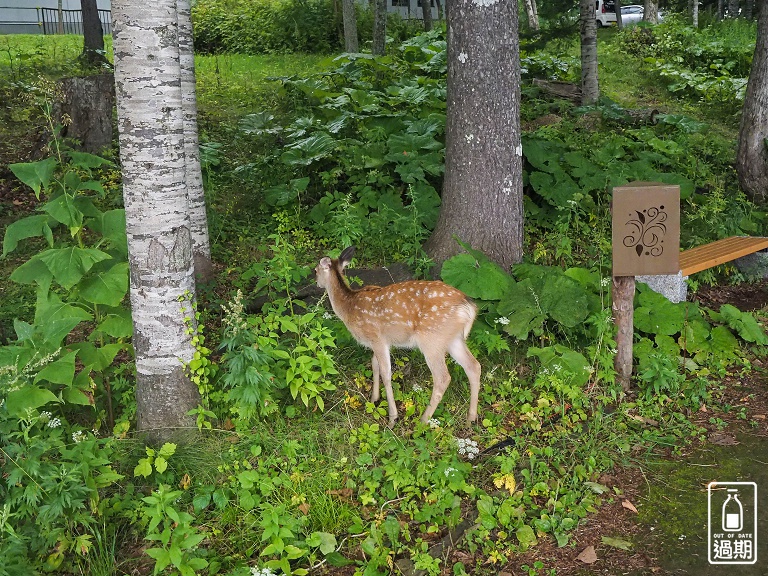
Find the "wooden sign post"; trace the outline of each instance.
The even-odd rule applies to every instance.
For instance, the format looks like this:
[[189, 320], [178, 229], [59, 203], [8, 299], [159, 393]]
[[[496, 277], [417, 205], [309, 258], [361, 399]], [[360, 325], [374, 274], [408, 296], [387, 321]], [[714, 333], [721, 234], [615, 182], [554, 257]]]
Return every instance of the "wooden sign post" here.
[[644, 275], [677, 274], [679, 270], [680, 195], [679, 186], [656, 183], [637, 182], [613, 188], [612, 209], [613, 295], [612, 301], [614, 321], [617, 327], [617, 351], [614, 363], [618, 380], [625, 391], [629, 390], [632, 372], [633, 352], [633, 302], [635, 290], [635, 276]]

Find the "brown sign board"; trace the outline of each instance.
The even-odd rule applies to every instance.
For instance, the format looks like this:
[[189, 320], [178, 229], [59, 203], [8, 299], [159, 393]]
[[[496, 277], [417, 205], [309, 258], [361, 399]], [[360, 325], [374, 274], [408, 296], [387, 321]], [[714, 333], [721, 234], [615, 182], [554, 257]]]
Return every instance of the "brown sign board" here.
[[677, 274], [679, 270], [680, 230], [680, 186], [658, 183], [634, 182], [613, 188], [612, 216], [613, 276], [628, 276]]

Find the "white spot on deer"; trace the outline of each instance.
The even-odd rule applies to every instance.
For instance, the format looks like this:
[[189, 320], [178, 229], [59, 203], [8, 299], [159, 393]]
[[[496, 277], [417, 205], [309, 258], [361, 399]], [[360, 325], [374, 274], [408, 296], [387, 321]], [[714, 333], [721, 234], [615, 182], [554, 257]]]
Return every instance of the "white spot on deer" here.
[[436, 311], [437, 311], [437, 306], [435, 305], [433, 305], [431, 309], [433, 312]]
[[[468, 54], [461, 52], [458, 57], [459, 62], [463, 64], [468, 60]], [[476, 2], [475, 2], [476, 4], [478, 3]]]

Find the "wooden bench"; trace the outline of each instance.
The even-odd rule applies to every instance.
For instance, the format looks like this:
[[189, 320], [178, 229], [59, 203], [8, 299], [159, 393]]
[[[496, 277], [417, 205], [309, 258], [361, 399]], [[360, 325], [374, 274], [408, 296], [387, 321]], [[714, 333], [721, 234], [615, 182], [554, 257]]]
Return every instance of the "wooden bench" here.
[[687, 286], [685, 279], [692, 274], [744, 257], [764, 249], [768, 248], [768, 237], [733, 236], [680, 252], [679, 263], [680, 272], [676, 275], [637, 276], [637, 281], [646, 283], [654, 290], [662, 294], [674, 302], [685, 301], [687, 294]]
[[762, 237], [734, 236], [690, 249], [680, 253], [679, 262], [682, 276], [687, 276], [768, 248], [768, 238]]

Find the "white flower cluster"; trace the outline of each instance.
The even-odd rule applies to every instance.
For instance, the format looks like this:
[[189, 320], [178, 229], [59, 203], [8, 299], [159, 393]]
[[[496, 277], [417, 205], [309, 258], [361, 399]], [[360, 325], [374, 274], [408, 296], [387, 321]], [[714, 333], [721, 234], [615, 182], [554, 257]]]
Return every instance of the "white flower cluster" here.
[[503, 325], [507, 325], [510, 323], [510, 319], [507, 317], [503, 316], [498, 318], [495, 321], [495, 323]]
[[429, 426], [434, 429], [438, 428], [442, 425], [441, 424], [439, 420], [435, 418], [431, 418], [428, 422]]
[[449, 467], [445, 469], [444, 473], [446, 477], [449, 477], [451, 473], [456, 471], [457, 470], [453, 467]]
[[72, 433], [72, 440], [76, 443], [78, 443], [86, 439], [86, 434], [83, 430], [79, 430]]
[[418, 384], [413, 384], [413, 391], [416, 392], [420, 392], [424, 389]]
[[56, 417], [52, 417], [47, 423], [48, 428], [57, 428], [61, 426], [61, 422], [60, 418]]
[[472, 440], [473, 439], [455, 438], [458, 446], [458, 453], [463, 456], [466, 456], [467, 459], [472, 460], [479, 454], [479, 448], [476, 441]]
[[228, 305], [226, 304], [220, 305], [225, 313], [222, 323], [236, 333], [247, 328], [247, 323], [245, 317], [242, 291], [239, 288], [233, 301]]
[[250, 570], [252, 576], [279, 576], [274, 572], [269, 568], [265, 567], [263, 568], [255, 567], [251, 567]]

